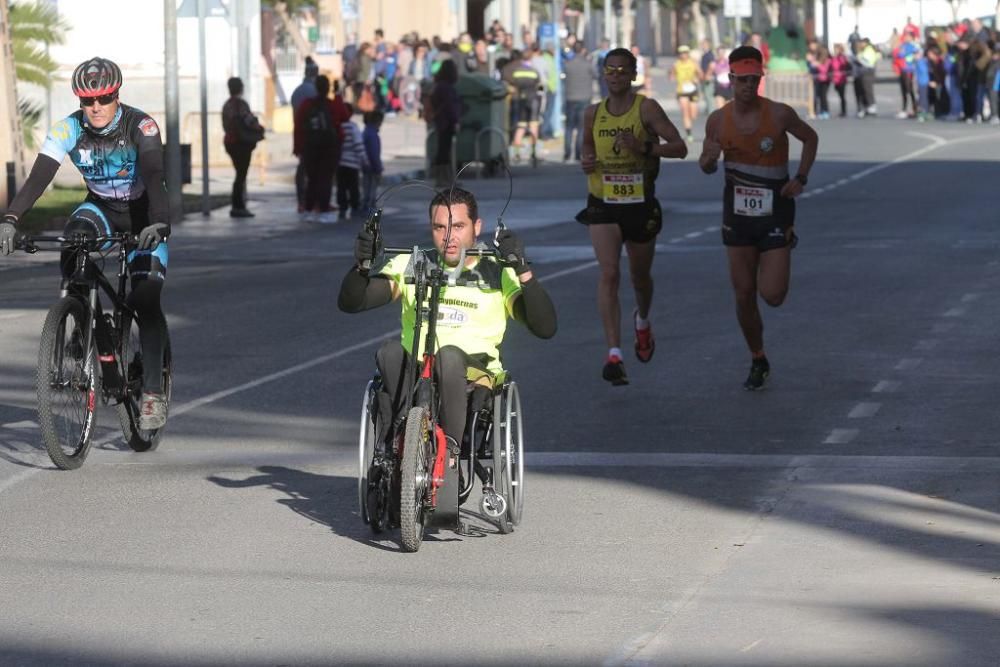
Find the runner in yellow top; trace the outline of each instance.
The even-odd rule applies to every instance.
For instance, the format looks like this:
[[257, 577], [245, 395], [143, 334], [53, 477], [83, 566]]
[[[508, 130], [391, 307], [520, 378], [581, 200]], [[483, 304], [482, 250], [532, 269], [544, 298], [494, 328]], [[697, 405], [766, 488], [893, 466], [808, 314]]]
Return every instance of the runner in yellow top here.
[[697, 64], [690, 56], [690, 47], [683, 45], [678, 48], [678, 57], [670, 73], [670, 78], [676, 81], [677, 87], [676, 93], [682, 114], [682, 121], [688, 141], [692, 141], [692, 126], [698, 115], [697, 99], [702, 75]]
[[[556, 314], [552, 302], [525, 258], [524, 243], [506, 228], [499, 233], [495, 243], [501, 256], [507, 258], [503, 265], [491, 258], [467, 258], [462, 275], [470, 281], [441, 289], [434, 374], [439, 389], [441, 425], [446, 435], [459, 444], [465, 431], [468, 404], [467, 381], [494, 380], [503, 371], [499, 350], [509, 317], [518, 320], [539, 338], [551, 338], [556, 332]], [[376, 363], [383, 381], [378, 403], [381, 423], [388, 425], [407, 394], [403, 376], [407, 356], [413, 352], [412, 331], [418, 311], [427, 307], [427, 303], [416, 305], [414, 285], [407, 284], [406, 276], [412, 273], [411, 256], [400, 256], [388, 261], [375, 257], [375, 242], [372, 233], [363, 228], [355, 242], [355, 264], [344, 277], [337, 304], [343, 312], [355, 313], [385, 305], [396, 299], [401, 299], [402, 339], [386, 341], [376, 354]], [[434, 249], [426, 252], [431, 260], [451, 270], [459, 265], [462, 250], [475, 247], [482, 225], [474, 195], [458, 187], [436, 194], [429, 207], [430, 228]], [[418, 356], [424, 341], [418, 341]], [[371, 270], [360, 268], [373, 263]]]
[[654, 194], [660, 158], [684, 158], [688, 148], [658, 102], [630, 90], [636, 75], [636, 59], [628, 49], [617, 48], [609, 52], [605, 59], [604, 74], [609, 97], [585, 111], [581, 167], [588, 176], [588, 205], [575, 219], [589, 226], [590, 237], [600, 268], [597, 302], [609, 350], [602, 377], [614, 385], [628, 384], [620, 349], [621, 329], [621, 310], [618, 295], [622, 245], [626, 247], [636, 303], [633, 317], [636, 335], [635, 352], [641, 362], [648, 362], [654, 354], [655, 343], [649, 321], [653, 282], [650, 274], [655, 248], [655, 239], [662, 225], [662, 212]]

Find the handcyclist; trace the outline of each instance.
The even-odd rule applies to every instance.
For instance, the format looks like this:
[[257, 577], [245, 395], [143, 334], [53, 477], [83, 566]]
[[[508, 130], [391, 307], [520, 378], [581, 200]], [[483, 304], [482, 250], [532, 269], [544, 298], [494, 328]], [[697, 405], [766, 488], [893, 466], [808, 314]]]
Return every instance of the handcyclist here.
[[538, 71], [525, 60], [521, 51], [517, 50], [512, 52], [511, 61], [503, 70], [503, 79], [511, 88], [512, 117], [516, 125], [512, 143], [513, 158], [518, 161], [521, 157], [522, 143], [526, 133], [531, 137], [533, 151], [537, 148], [541, 99], [540, 92], [543, 82]]
[[[510, 316], [524, 324], [535, 335], [546, 340], [556, 333], [556, 314], [552, 302], [526, 260], [523, 242], [511, 230], [503, 229], [496, 238], [500, 256], [507, 258], [505, 267], [492, 258], [466, 258], [465, 269], [481, 278], [464, 286], [445, 286], [441, 291], [437, 332], [436, 381], [439, 388], [441, 425], [447, 437], [461, 444], [467, 417], [467, 383], [486, 384], [503, 372], [499, 350]], [[355, 313], [376, 308], [398, 299], [402, 299], [402, 341], [388, 340], [376, 354], [376, 363], [382, 378], [383, 394], [378, 398], [381, 424], [389, 424], [405, 398], [404, 374], [409, 354], [422, 355], [423, 340], [417, 341], [416, 352], [412, 338], [415, 319], [427, 304], [415, 304], [414, 286], [404, 279], [412, 269], [412, 256], [402, 255], [386, 260], [376, 258], [373, 235], [363, 228], [355, 241], [355, 264], [344, 277], [337, 302], [342, 312]], [[458, 266], [462, 251], [475, 247], [482, 225], [475, 197], [468, 191], [456, 187], [450, 194], [445, 190], [434, 197], [429, 208], [430, 228], [434, 249], [427, 252], [432, 260], [451, 270]], [[376, 263], [368, 272], [361, 267], [374, 259]]]
[[[720, 156], [724, 156], [725, 180], [722, 238], [727, 250], [731, 281], [735, 292], [738, 321], [752, 356], [751, 370], [743, 386], [749, 390], [762, 389], [771, 369], [764, 350], [762, 319], [758, 308], [757, 293], [769, 306], [776, 307], [783, 303], [789, 288], [791, 251], [797, 240], [794, 230], [795, 197], [802, 192], [817, 153], [818, 139], [816, 132], [787, 105], [759, 96], [758, 86], [763, 75], [763, 59], [760, 51], [750, 46], [741, 46], [730, 53], [729, 60], [735, 99], [709, 116], [706, 126], [706, 138], [699, 162], [702, 171], [711, 174], [717, 170]], [[797, 174], [789, 179], [789, 134], [801, 141], [803, 146]]]
[[662, 211], [654, 193], [661, 158], [685, 158], [688, 148], [658, 102], [634, 92], [631, 85], [636, 76], [636, 58], [628, 49], [618, 48], [607, 53], [603, 70], [609, 93], [606, 99], [588, 108], [585, 113], [581, 167], [588, 176], [588, 206], [576, 216], [577, 221], [589, 226], [590, 237], [600, 269], [597, 302], [609, 351], [602, 373], [604, 379], [616, 386], [628, 384], [621, 348], [621, 310], [618, 295], [622, 245], [626, 248], [636, 304], [632, 317], [635, 331], [635, 352], [640, 362], [649, 362], [655, 350], [655, 342], [649, 320], [653, 291], [651, 272], [656, 237], [662, 226]]
[[[111, 60], [95, 57], [80, 64], [73, 73], [71, 86], [82, 107], [52, 126], [28, 176], [0, 223], [0, 254], [10, 254], [14, 249], [18, 223], [52, 181], [63, 159], [68, 156], [84, 178], [88, 191], [85, 201], [72, 212], [64, 232], [65, 236], [82, 233], [94, 236], [123, 232], [137, 234], [137, 246], [128, 257], [131, 286], [129, 302], [138, 314], [143, 359], [162, 359], [166, 323], [160, 307], [160, 295], [164, 283], [168, 258], [167, 239], [170, 233], [168, 200], [163, 180], [162, 144], [157, 124], [149, 115], [118, 100], [123, 77], [120, 68]], [[144, 364], [140, 420], [140, 429], [156, 429], [165, 425], [167, 408], [162, 386], [162, 366], [157, 363]], [[61, 262], [63, 274], [68, 276], [74, 270], [74, 257], [65, 252]]]

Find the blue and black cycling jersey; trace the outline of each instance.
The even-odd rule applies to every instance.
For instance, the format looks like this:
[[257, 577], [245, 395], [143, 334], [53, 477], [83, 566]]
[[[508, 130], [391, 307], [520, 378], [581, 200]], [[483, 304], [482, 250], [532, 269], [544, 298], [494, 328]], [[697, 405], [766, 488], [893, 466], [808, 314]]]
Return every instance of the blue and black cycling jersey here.
[[88, 200], [112, 212], [134, 217], [135, 212], [142, 209], [144, 219], [148, 209], [148, 223], [169, 223], [167, 196], [163, 182], [163, 155], [160, 131], [154, 119], [136, 108], [120, 104], [114, 119], [106, 127], [98, 129], [89, 125], [83, 108], [52, 125], [29, 176], [9, 208], [9, 212], [19, 217], [30, 208], [52, 180], [63, 159], [68, 157], [81, 174], [88, 190]]

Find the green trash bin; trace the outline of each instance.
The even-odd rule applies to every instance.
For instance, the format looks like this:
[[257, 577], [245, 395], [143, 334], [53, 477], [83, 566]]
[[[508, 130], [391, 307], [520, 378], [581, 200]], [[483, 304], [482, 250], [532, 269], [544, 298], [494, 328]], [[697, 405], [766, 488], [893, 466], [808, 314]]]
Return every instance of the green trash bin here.
[[459, 167], [468, 162], [478, 161], [486, 164], [488, 171], [507, 158], [507, 150], [509, 133], [508, 124], [508, 92], [505, 84], [482, 74], [468, 74], [460, 76], [457, 85], [457, 91], [461, 101], [462, 113], [460, 120], [460, 130], [456, 143], [456, 161]]

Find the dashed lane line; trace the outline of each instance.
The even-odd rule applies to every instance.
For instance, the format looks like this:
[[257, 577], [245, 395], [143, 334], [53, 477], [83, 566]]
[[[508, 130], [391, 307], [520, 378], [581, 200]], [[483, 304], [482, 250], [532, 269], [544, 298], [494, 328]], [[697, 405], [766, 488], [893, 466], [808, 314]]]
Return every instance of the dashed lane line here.
[[859, 403], [851, 409], [848, 415], [848, 418], [853, 419], [860, 419], [873, 417], [881, 409], [881, 403], [864, 401]]
[[923, 339], [919, 341], [914, 345], [914, 351], [930, 351], [936, 348], [940, 343], [940, 341], [936, 339]]
[[853, 428], [834, 428], [823, 442], [823, 444], [847, 444], [856, 438], [859, 433], [859, 429]]
[[942, 317], [951, 318], [956, 318], [964, 316], [967, 312], [965, 308], [959, 307], [955, 307], [957, 308], [952, 308], [946, 311], [942, 314]]
[[905, 371], [914, 370], [922, 364], [924, 358], [904, 358], [897, 363], [894, 370]]
[[901, 385], [900, 381], [881, 380], [871, 389], [872, 393], [892, 393], [897, 391]]

